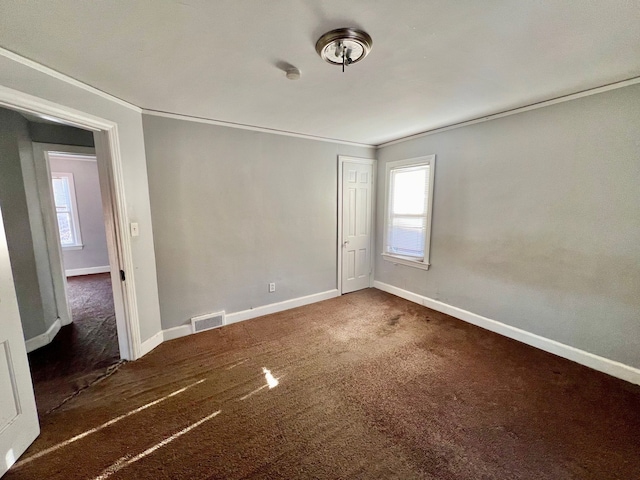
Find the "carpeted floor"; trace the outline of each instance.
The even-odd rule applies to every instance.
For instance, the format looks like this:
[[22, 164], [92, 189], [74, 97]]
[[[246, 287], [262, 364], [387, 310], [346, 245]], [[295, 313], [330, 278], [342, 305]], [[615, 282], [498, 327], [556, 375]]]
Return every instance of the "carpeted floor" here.
[[41, 419], [46, 413], [62, 404], [67, 398], [88, 385], [104, 374], [107, 368], [120, 361], [110, 274], [100, 274], [72, 277], [68, 278], [68, 297], [72, 313], [73, 323], [63, 327], [50, 344], [34, 351], [29, 354], [29, 360], [39, 414]]
[[141, 360], [125, 364], [115, 374], [88, 389], [43, 419], [41, 435], [5, 479], [190, 479], [467, 479], [639, 479], [640, 471], [640, 388], [376, 290], [371, 289], [164, 343]]

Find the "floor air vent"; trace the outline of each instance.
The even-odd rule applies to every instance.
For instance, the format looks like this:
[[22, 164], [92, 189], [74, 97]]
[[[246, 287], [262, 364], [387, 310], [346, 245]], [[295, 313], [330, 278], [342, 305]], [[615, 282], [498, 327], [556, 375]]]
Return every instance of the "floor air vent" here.
[[220, 312], [207, 314], [194, 317], [191, 318], [192, 327], [194, 333], [198, 333], [204, 331], [222, 326], [225, 324], [225, 311]]

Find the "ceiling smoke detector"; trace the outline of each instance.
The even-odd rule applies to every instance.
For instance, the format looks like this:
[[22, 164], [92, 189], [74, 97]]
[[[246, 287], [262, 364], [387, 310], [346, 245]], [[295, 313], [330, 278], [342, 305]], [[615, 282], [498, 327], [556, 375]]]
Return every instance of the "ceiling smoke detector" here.
[[286, 78], [290, 80], [298, 80], [301, 76], [301, 72], [298, 68], [294, 67], [289, 67], [285, 72], [286, 74]]
[[316, 52], [327, 62], [334, 65], [342, 65], [343, 69], [347, 66], [356, 63], [366, 57], [372, 47], [372, 39], [366, 32], [352, 28], [340, 28], [326, 33], [319, 38], [316, 44]]

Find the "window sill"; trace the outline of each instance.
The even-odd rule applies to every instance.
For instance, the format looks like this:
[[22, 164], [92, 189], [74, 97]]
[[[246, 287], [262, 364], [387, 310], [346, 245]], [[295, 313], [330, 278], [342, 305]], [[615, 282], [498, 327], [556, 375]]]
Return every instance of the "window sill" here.
[[403, 265], [424, 270], [429, 270], [430, 264], [419, 261], [409, 259], [384, 253], [382, 254], [383, 259], [397, 265]]
[[81, 245], [74, 245], [66, 246], [62, 246], [62, 250], [65, 251], [78, 250], [82, 250], [84, 246], [85, 245], [79, 244]]

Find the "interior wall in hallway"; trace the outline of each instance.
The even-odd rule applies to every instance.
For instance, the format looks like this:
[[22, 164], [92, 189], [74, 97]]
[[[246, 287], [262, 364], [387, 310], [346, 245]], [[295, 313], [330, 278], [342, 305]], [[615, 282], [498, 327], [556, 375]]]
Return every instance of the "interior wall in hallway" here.
[[47, 123], [33, 122], [29, 121], [29, 134], [33, 142], [55, 144], [89, 147], [95, 147], [94, 143], [93, 132], [65, 125], [59, 125]]
[[97, 163], [92, 161], [78, 160], [56, 157], [50, 159], [51, 172], [69, 173], [73, 174], [81, 235], [83, 245], [82, 249], [63, 250], [63, 259], [65, 270], [70, 271], [109, 266], [107, 244]]
[[27, 340], [42, 334], [54, 323], [58, 316], [46, 246], [46, 242], [36, 183], [31, 142], [28, 132], [27, 121], [18, 113], [0, 108], [0, 205], [2, 209], [14, 281], [24, 334]]

